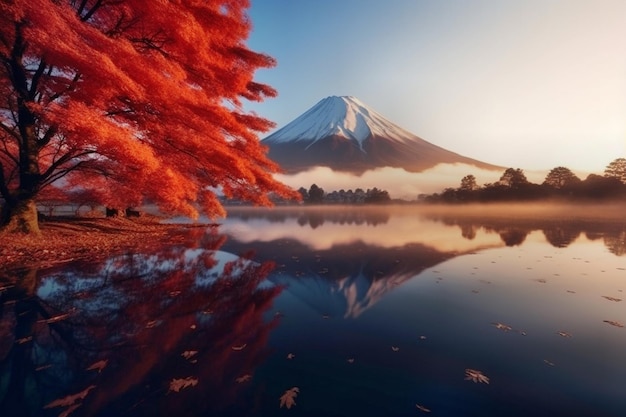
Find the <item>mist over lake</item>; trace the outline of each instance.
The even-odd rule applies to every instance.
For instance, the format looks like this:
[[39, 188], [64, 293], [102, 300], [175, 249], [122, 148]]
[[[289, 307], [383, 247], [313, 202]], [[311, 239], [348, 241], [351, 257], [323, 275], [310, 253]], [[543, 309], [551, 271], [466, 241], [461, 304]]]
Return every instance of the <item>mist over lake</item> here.
[[154, 415], [205, 416], [412, 416], [426, 414], [445, 416], [623, 416], [626, 412], [626, 328], [626, 220], [621, 206], [488, 206], [456, 207], [325, 207], [229, 208], [229, 216], [218, 225], [180, 229], [185, 238], [151, 253], [131, 252], [101, 262], [83, 262], [42, 270], [17, 271], [18, 280], [1, 280], [0, 415], [145, 416]]

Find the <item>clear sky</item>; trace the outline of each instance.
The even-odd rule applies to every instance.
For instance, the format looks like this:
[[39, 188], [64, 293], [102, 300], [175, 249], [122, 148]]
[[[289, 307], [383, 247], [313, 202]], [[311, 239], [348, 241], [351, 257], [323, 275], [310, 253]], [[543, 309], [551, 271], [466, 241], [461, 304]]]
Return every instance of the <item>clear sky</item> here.
[[248, 43], [253, 50], [266, 53], [277, 59], [278, 67], [257, 72], [257, 80], [271, 85], [279, 91], [279, 97], [248, 108], [283, 126], [325, 97], [332, 95], [353, 95], [392, 121], [426, 140], [455, 152], [494, 164], [528, 170], [547, 170], [557, 166], [566, 166], [578, 173], [602, 173], [607, 164], [618, 157], [626, 157], [626, 0], [252, 0], [250, 15], [254, 29]]

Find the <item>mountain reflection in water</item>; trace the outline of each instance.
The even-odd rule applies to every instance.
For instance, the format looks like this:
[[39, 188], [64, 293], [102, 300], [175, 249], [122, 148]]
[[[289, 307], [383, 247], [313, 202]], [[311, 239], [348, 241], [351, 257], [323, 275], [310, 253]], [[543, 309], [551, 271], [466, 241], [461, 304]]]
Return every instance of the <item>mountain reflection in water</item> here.
[[413, 416], [429, 412], [444, 416], [624, 416], [626, 412], [626, 327], [626, 262], [625, 251], [626, 221], [532, 216], [516, 218], [490, 217], [434, 210], [417, 213], [415, 208], [325, 208], [232, 209], [220, 228], [190, 228], [185, 245], [164, 248], [156, 253], [119, 255], [102, 264], [78, 264], [45, 271], [21, 271], [5, 274], [0, 285], [0, 416], [272, 416], [287, 413], [294, 416]]

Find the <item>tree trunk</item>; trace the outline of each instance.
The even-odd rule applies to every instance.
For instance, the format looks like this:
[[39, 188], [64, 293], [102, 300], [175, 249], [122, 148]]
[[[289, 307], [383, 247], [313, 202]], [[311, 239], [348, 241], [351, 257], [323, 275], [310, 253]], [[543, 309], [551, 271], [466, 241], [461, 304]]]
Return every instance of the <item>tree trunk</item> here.
[[2, 229], [5, 231], [15, 233], [23, 233], [37, 235], [41, 234], [38, 223], [38, 215], [36, 205], [34, 199], [26, 199], [28, 200], [18, 201], [13, 204], [7, 203], [3, 209], [2, 218], [3, 222]]

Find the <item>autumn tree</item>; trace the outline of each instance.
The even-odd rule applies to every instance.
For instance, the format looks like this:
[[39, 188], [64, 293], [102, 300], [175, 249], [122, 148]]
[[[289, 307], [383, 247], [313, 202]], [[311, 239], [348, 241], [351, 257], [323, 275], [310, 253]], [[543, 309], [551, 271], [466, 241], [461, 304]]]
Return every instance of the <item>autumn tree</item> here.
[[201, 212], [213, 217], [225, 213], [214, 192], [264, 205], [270, 204], [269, 191], [288, 198], [297, 194], [272, 178], [278, 167], [266, 157], [257, 135], [272, 127], [272, 123], [244, 110], [245, 100], [259, 101], [275, 95], [273, 88], [253, 81], [255, 69], [274, 66], [272, 57], [252, 51], [244, 44], [252, 27], [247, 14], [248, 0], [208, 0], [201, 2], [154, 2], [150, 0], [12, 0], [0, 2], [0, 194], [3, 201], [1, 223], [9, 230], [38, 233], [35, 200], [40, 191], [54, 182], [65, 188], [98, 189], [105, 205], [122, 208], [138, 205], [144, 200], [156, 202], [162, 210], [195, 217]]
[[314, 204], [323, 202], [325, 194], [325, 191], [321, 188], [315, 184], [312, 184], [308, 192], [309, 199], [309, 203], [314, 203]]
[[519, 188], [530, 183], [527, 178], [522, 169], [518, 168], [517, 169], [509, 168], [505, 170], [500, 179], [500, 184], [512, 188]]
[[474, 175], [470, 174], [462, 178], [460, 186], [460, 189], [464, 191], [473, 191], [477, 189], [478, 187], [477, 183], [476, 178]]
[[619, 179], [622, 183], [626, 184], [626, 158], [617, 158], [609, 164], [606, 168], [604, 172], [604, 176], [610, 178], [615, 178]]
[[551, 187], [557, 189], [561, 189], [569, 187], [576, 184], [580, 183], [581, 180], [569, 169], [565, 167], [560, 166], [552, 169], [547, 175], [545, 179], [543, 184]]

